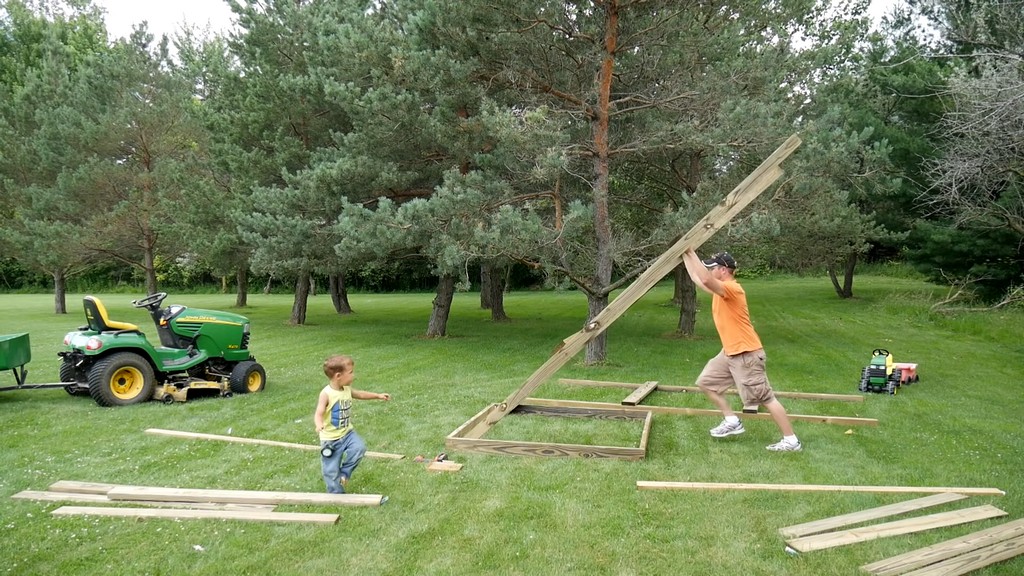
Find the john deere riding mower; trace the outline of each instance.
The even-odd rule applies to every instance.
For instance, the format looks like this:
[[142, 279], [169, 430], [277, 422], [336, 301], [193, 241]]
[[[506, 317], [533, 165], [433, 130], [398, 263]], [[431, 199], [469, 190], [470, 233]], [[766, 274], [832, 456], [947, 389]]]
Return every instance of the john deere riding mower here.
[[886, 392], [891, 395], [895, 394], [902, 382], [901, 368], [894, 365], [893, 358], [889, 351], [884, 349], [875, 349], [872, 353], [870, 364], [863, 369], [859, 388], [860, 392]]
[[160, 292], [132, 302], [133, 306], [149, 310], [161, 345], [155, 348], [136, 324], [110, 320], [101, 301], [93, 296], [85, 296], [84, 303], [87, 325], [67, 334], [64, 339], [66, 350], [58, 353], [61, 358], [60, 378], [69, 394], [89, 394], [100, 406], [123, 406], [160, 398], [164, 403], [185, 402], [190, 389], [218, 390], [220, 396], [258, 392], [265, 388], [266, 370], [251, 356], [249, 348], [250, 324], [247, 318], [238, 314], [191, 308], [181, 305], [161, 306], [168, 294]]

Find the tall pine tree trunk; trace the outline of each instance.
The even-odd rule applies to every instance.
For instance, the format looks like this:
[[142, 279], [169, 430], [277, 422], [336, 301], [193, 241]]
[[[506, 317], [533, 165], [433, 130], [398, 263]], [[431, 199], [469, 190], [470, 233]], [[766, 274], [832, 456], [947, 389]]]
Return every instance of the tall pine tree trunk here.
[[337, 313], [345, 315], [354, 313], [349, 302], [344, 273], [334, 274], [329, 276], [329, 289], [334, 307]]
[[492, 321], [499, 322], [509, 321], [509, 318], [505, 312], [503, 298], [506, 285], [506, 280], [505, 267], [490, 267], [490, 281], [488, 287], [491, 315]]
[[446, 327], [453, 299], [455, 287], [455, 276], [445, 274], [439, 278], [435, 299], [433, 301], [433, 307], [426, 334], [427, 337], [442, 337], [446, 335]]
[[480, 289], [480, 305], [481, 309], [491, 309], [491, 291], [492, 275], [493, 267], [488, 263], [482, 263], [480, 266], [481, 284]]
[[52, 274], [54, 284], [54, 302], [56, 314], [67, 314], [66, 301], [66, 275], [63, 269], [54, 270]]
[[154, 250], [148, 246], [144, 250], [144, 269], [146, 281], [146, 286], [147, 294], [154, 294], [158, 292], [158, 283], [155, 268], [155, 259]]
[[[608, 302], [607, 288], [611, 281], [613, 265], [613, 242], [609, 211], [610, 159], [610, 103], [618, 36], [618, 3], [613, 1], [605, 4], [607, 23], [605, 30], [602, 61], [598, 74], [597, 104], [592, 111], [593, 165], [594, 174], [593, 189], [595, 238], [596, 242], [596, 266], [593, 285], [594, 293], [588, 296], [588, 322], [604, 309]], [[606, 335], [603, 331], [599, 336], [587, 343], [585, 357], [586, 365], [602, 362], [606, 359]]]
[[828, 273], [834, 288], [838, 296], [842, 299], [848, 299], [853, 297], [852, 287], [853, 283], [854, 272], [858, 259], [858, 255], [854, 253], [848, 256], [844, 268], [844, 279], [841, 287], [839, 283], [836, 272], [836, 268], [834, 264], [828, 267]]
[[677, 331], [680, 335], [691, 336], [695, 333], [696, 309], [697, 302], [696, 295], [696, 286], [693, 282], [688, 273], [683, 273], [679, 279], [677, 267], [677, 292], [679, 296], [680, 313]]
[[236, 292], [236, 307], [247, 307], [248, 281], [248, 268], [247, 264], [240, 265], [236, 271], [236, 281], [237, 285]]
[[295, 294], [291, 316], [289, 323], [295, 325], [302, 325], [305, 323], [310, 285], [310, 273], [304, 271], [299, 274], [295, 287]]
[[[585, 350], [585, 364], [590, 365], [605, 361], [607, 350], [607, 346], [606, 331], [602, 331], [598, 336], [587, 342]], [[606, 295], [599, 297], [588, 295], [588, 311], [587, 324], [602, 311], [608, 306], [608, 296]]]

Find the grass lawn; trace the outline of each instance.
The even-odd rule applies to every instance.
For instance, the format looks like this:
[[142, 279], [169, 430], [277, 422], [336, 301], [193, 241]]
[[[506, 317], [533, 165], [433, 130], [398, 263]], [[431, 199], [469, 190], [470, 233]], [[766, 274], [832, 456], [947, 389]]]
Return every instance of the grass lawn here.
[[[1024, 393], [1024, 310], [940, 316], [927, 311], [944, 290], [915, 280], [858, 276], [853, 300], [839, 301], [825, 278], [745, 279], [754, 321], [767, 348], [769, 377], [779, 391], [853, 394], [873, 348], [889, 348], [897, 362], [918, 362], [921, 380], [894, 395], [868, 394], [863, 403], [782, 399], [790, 413], [876, 418], [877, 428], [795, 422], [805, 451], [774, 455], [763, 448], [779, 438], [771, 421], [748, 420], [746, 434], [722, 440], [707, 436], [717, 417], [655, 415], [645, 461], [496, 456], [455, 452], [450, 458], [465, 465], [459, 473], [430, 474], [412, 458], [444, 451], [444, 437], [486, 406], [514, 392], [584, 320], [587, 302], [580, 293], [523, 292], [506, 295], [510, 323], [491, 323], [476, 294], [457, 294], [445, 339], [423, 339], [434, 294], [352, 295], [355, 316], [337, 316], [325, 294], [311, 298], [306, 326], [288, 326], [291, 296], [254, 294], [242, 312], [253, 320], [252, 350], [269, 375], [265, 392], [226, 399], [202, 398], [171, 406], [153, 402], [122, 408], [100, 408], [89, 397], [72, 397], [59, 389], [0, 392], [0, 574], [216, 575], [405, 574], [580, 574], [809, 575], [858, 574], [859, 566], [1024, 516]], [[392, 393], [392, 402], [356, 401], [353, 422], [372, 450], [405, 454], [403, 461], [365, 459], [349, 484], [350, 492], [388, 495], [390, 502], [379, 508], [280, 507], [283, 511], [340, 512], [338, 525], [52, 516], [59, 504], [9, 499], [21, 490], [42, 490], [59, 480], [192, 488], [322, 492], [318, 453], [276, 447], [182, 440], [143, 434], [148, 427], [314, 444], [312, 410], [325, 381], [320, 364], [331, 353], [348, 353], [356, 358], [356, 388]], [[922, 514], [992, 503], [1009, 513], [1009, 517], [789, 556], [778, 528], [920, 497], [924, 494], [722, 491], [637, 491], [637, 480], [755, 483], [996, 487], [1006, 496], [977, 496], [917, 513]], [[661, 284], [609, 328], [608, 363], [597, 367], [582, 366], [582, 353], [532, 394], [536, 397], [619, 402], [629, 390], [559, 385], [558, 378], [692, 385], [704, 362], [720, 348], [703, 294], [695, 339], [676, 338], [677, 309], [666, 304], [672, 287]], [[0, 334], [30, 332], [32, 344], [29, 383], [55, 382], [62, 335], [84, 323], [80, 293], [68, 296], [69, 315], [54, 316], [51, 295], [0, 295]], [[628, 446], [639, 444], [640, 424], [511, 415], [498, 422], [487, 438]], [[149, 316], [120, 295], [100, 295], [113, 319], [137, 323], [153, 336]], [[166, 302], [231, 311], [234, 295], [171, 295]], [[656, 392], [643, 403], [709, 409], [710, 403], [697, 394]], [[1024, 558], [1018, 557], [980, 572], [1006, 575], [1024, 573]], [[0, 376], [0, 387], [15, 384], [8, 371]]]

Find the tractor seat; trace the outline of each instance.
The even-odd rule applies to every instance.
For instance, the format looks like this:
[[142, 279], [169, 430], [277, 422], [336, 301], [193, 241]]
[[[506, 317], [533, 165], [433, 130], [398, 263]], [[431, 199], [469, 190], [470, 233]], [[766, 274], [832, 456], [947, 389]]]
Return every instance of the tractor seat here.
[[129, 323], [110, 320], [107, 314], [105, 307], [99, 299], [90, 295], [86, 295], [83, 301], [86, 316], [89, 328], [98, 332], [119, 331], [130, 331], [141, 332], [137, 325]]

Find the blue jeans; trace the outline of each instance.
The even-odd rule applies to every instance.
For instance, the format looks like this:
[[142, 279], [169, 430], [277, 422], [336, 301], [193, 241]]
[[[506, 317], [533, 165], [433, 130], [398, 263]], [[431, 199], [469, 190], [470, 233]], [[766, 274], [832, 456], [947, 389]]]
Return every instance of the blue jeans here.
[[341, 482], [342, 477], [348, 480], [362, 459], [367, 449], [364, 441], [354, 430], [350, 430], [346, 435], [335, 441], [321, 442], [321, 448], [328, 447], [334, 452], [329, 456], [321, 456], [322, 472], [328, 493], [342, 494], [346, 492]]

